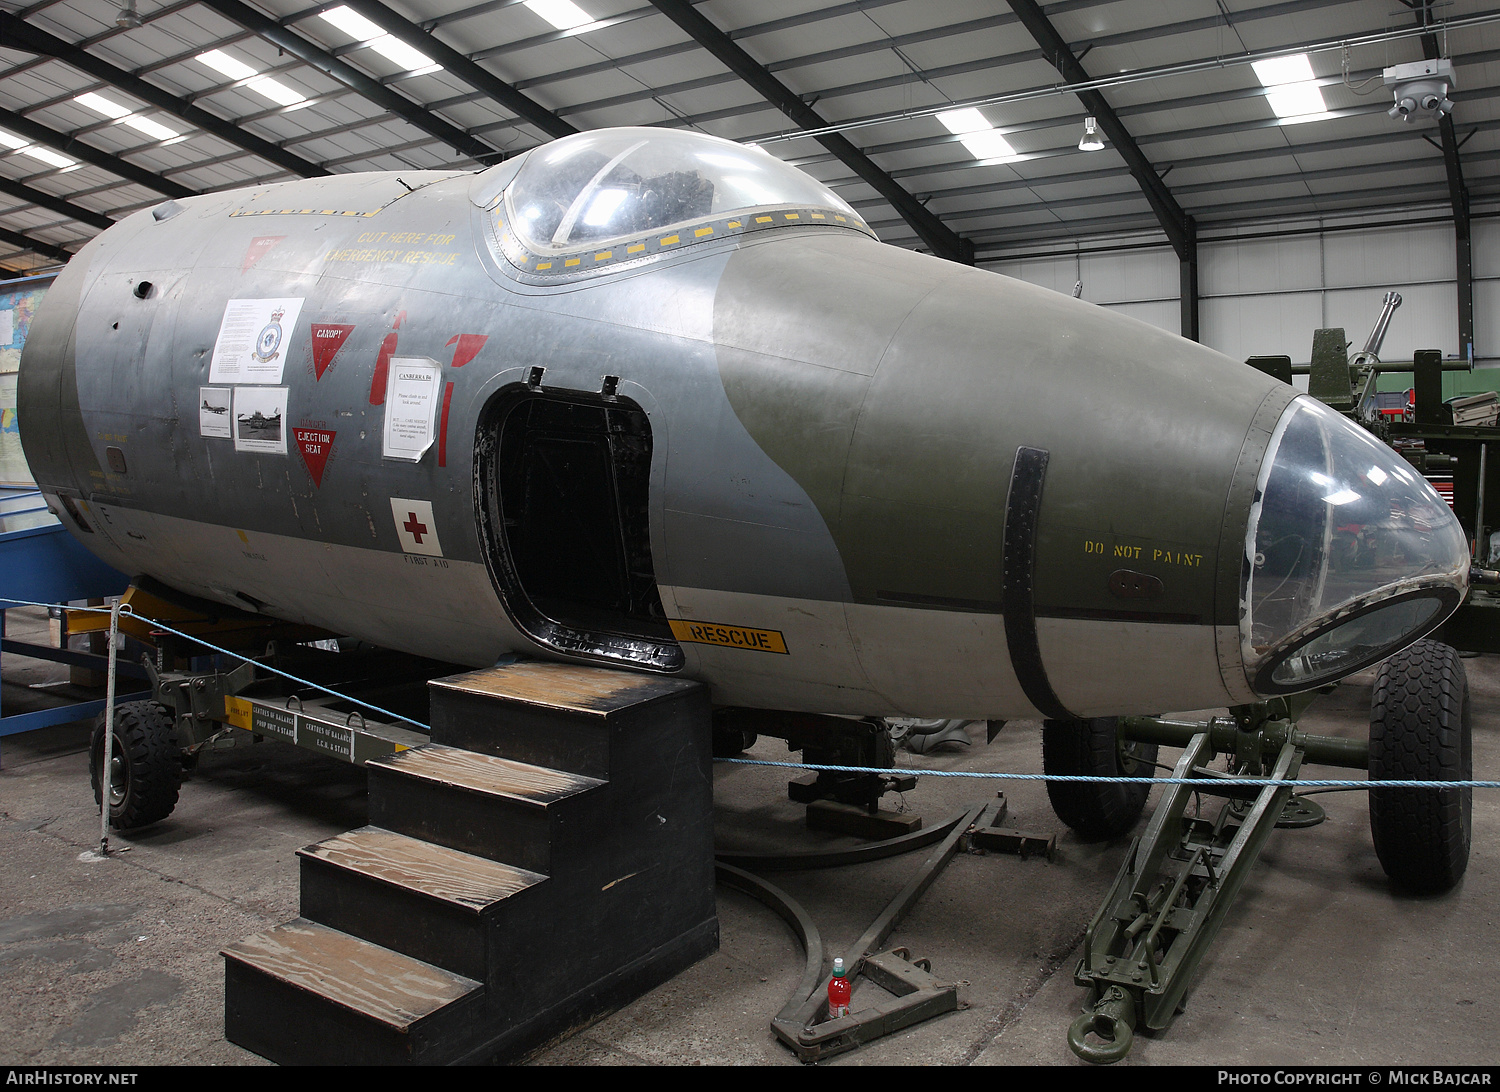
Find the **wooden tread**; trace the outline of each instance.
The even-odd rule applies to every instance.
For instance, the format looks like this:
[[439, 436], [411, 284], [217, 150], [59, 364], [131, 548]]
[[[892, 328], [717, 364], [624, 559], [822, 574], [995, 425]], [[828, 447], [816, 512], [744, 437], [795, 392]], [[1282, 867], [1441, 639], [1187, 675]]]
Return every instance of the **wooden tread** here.
[[428, 682], [436, 699], [442, 692], [503, 700], [537, 708], [598, 717], [602, 720], [620, 711], [675, 695], [698, 684], [684, 680], [612, 669], [548, 662], [523, 662], [473, 671]]
[[505, 797], [543, 808], [556, 801], [601, 787], [607, 783], [594, 778], [438, 744], [427, 744], [387, 757], [372, 760], [366, 765], [383, 767], [411, 777], [481, 793]]
[[302, 918], [298, 918], [221, 950], [223, 956], [401, 1032], [444, 1008], [484, 989], [478, 982]]
[[415, 891], [434, 899], [477, 914], [548, 878], [540, 874], [413, 838], [374, 826], [368, 826], [333, 837], [297, 851], [299, 856], [316, 860], [398, 888]]

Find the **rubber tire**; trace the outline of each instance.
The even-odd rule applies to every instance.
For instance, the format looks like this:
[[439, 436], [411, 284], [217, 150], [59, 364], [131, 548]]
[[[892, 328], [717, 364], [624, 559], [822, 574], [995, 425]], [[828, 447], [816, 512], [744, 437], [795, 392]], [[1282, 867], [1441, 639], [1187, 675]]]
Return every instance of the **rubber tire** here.
[[711, 752], [714, 758], [735, 758], [751, 748], [758, 741], [758, 734], [736, 729], [713, 727], [711, 738]]
[[[1110, 717], [1081, 720], [1043, 720], [1043, 769], [1048, 775], [1121, 776], [1150, 776], [1157, 757], [1157, 744], [1130, 744], [1128, 756], [1122, 763], [1117, 718]], [[1133, 829], [1141, 815], [1150, 790], [1150, 785], [1047, 781], [1047, 792], [1055, 814], [1083, 841], [1100, 841], [1118, 838]]]
[[[114, 715], [114, 757], [122, 763], [125, 785], [121, 802], [111, 804], [110, 825], [119, 830], [137, 829], [166, 818], [175, 808], [184, 774], [181, 750], [176, 743], [174, 717], [166, 708], [152, 701], [139, 701], [117, 705]], [[96, 720], [91, 742], [91, 779], [96, 806], [101, 804], [105, 719], [102, 713]]]
[[[1369, 779], [1469, 780], [1472, 775], [1472, 735], [1468, 685], [1462, 661], [1454, 647], [1424, 639], [1380, 664], [1372, 694]], [[1418, 893], [1440, 893], [1451, 889], [1466, 871], [1472, 839], [1472, 788], [1439, 791], [1416, 789], [1369, 792], [1370, 824], [1376, 852], [1386, 874], [1398, 885]]]

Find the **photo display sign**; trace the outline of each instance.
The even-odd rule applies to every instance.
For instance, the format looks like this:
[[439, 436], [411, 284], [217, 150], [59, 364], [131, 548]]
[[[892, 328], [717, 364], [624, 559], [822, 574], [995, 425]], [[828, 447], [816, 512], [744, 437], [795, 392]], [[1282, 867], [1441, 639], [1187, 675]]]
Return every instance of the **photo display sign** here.
[[234, 442], [236, 451], [269, 453], [285, 455], [287, 451], [285, 428], [288, 387], [236, 387], [233, 394]]
[[231, 388], [223, 387], [199, 387], [199, 413], [200, 435], [206, 437], [231, 438], [233, 434], [230, 412], [231, 402]]

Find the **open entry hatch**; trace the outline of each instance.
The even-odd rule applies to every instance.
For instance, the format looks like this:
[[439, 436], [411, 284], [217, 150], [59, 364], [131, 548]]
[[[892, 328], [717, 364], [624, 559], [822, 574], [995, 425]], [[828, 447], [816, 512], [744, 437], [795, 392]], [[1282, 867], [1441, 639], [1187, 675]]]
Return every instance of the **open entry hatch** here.
[[667, 624], [656, 585], [649, 537], [649, 495], [652, 440], [647, 414], [628, 400], [571, 392], [529, 391], [493, 402], [482, 423], [476, 469], [482, 524], [491, 572], [512, 619], [537, 642], [562, 653], [597, 657], [629, 665], [674, 671], [684, 660]]

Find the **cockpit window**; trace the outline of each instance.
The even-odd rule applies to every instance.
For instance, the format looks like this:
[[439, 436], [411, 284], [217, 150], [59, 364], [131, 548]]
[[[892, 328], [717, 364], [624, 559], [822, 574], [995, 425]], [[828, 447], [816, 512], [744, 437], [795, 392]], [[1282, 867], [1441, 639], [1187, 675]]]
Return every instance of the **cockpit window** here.
[[763, 151], [702, 134], [652, 128], [625, 128], [588, 132], [562, 139], [532, 151], [507, 191], [504, 204], [511, 227], [531, 251], [540, 253], [565, 251], [753, 208], [791, 207], [821, 209], [853, 217], [853, 210], [824, 185]]
[[1464, 533], [1449, 507], [1405, 460], [1368, 433], [1320, 403], [1304, 396], [1293, 401], [1279, 421], [1263, 463], [1248, 526], [1240, 602], [1242, 649], [1252, 687], [1264, 695], [1309, 689], [1378, 661], [1434, 628], [1459, 604], [1468, 583], [1469, 553]]

